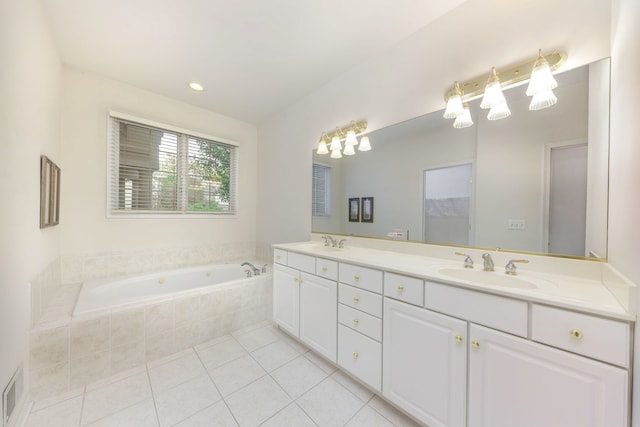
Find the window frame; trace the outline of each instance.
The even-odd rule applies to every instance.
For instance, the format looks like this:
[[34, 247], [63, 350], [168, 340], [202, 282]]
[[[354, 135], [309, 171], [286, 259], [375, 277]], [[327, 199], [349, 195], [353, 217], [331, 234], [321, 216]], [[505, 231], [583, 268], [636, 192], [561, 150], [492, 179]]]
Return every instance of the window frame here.
[[[235, 141], [206, 134], [172, 125], [166, 124], [116, 111], [110, 110], [107, 117], [106, 199], [106, 215], [108, 219], [120, 218], [124, 219], [143, 218], [153, 218], [157, 219], [170, 218], [181, 218], [185, 219], [198, 218], [237, 218], [240, 210], [239, 203], [240, 188], [239, 184], [240, 144]], [[115, 175], [117, 168], [113, 163], [115, 159], [119, 160], [119, 156], [114, 153], [115, 147], [113, 141], [113, 119], [126, 121], [175, 133], [192, 138], [205, 140], [233, 147], [231, 158], [232, 175], [235, 181], [232, 185], [235, 210], [231, 212], [225, 211], [191, 211], [185, 210], [168, 212], [164, 211], [144, 210], [137, 210], [125, 211], [113, 208], [115, 192], [113, 186], [117, 179]], [[179, 144], [178, 151], [183, 151]]]
[[[312, 217], [327, 218], [331, 216], [331, 174], [332, 166], [317, 162], [312, 162], [312, 204], [311, 208], [312, 212]], [[324, 192], [325, 194], [323, 206], [324, 206], [324, 212], [320, 214], [316, 214], [316, 211], [314, 207], [316, 205], [315, 196], [316, 187], [315, 180], [316, 175], [315, 170], [316, 166], [323, 168], [325, 176], [324, 179]]]

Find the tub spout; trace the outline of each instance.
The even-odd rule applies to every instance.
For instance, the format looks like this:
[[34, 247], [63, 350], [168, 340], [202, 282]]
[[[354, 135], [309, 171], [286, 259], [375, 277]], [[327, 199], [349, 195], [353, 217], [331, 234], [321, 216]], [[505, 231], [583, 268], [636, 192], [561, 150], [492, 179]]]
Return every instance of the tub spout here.
[[242, 263], [241, 266], [248, 266], [251, 268], [254, 275], [259, 275], [261, 271], [252, 264], [250, 262], [246, 262], [246, 261]]

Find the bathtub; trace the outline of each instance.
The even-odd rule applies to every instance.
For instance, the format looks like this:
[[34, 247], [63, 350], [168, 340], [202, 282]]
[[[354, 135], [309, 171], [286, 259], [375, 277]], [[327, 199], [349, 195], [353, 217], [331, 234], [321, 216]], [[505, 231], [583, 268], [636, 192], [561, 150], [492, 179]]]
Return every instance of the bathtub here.
[[[100, 279], [90, 280], [83, 283], [73, 314], [75, 316], [134, 305], [148, 303], [197, 292], [202, 292], [214, 287], [233, 284], [260, 278], [261, 276], [247, 278], [246, 267], [242, 267], [239, 262], [232, 264], [222, 264], [194, 267], [121, 278]], [[257, 267], [264, 265], [256, 261], [251, 263]]]

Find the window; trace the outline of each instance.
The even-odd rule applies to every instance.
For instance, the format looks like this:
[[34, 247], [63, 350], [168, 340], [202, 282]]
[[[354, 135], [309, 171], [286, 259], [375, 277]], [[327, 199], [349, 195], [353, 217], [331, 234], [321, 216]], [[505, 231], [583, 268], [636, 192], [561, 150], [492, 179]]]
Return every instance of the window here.
[[313, 166], [312, 191], [312, 216], [330, 216], [330, 167], [314, 163]]
[[236, 214], [237, 146], [231, 142], [204, 136], [192, 132], [111, 113], [110, 120], [109, 153], [108, 206], [110, 214], [191, 214], [195, 213], [210, 214]]

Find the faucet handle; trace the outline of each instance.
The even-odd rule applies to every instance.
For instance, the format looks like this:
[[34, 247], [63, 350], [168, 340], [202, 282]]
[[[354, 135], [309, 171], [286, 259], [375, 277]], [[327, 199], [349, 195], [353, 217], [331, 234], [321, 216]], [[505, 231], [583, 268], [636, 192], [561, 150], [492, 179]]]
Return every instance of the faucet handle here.
[[324, 246], [330, 246], [330, 239], [331, 237], [327, 235], [324, 235], [320, 237], [323, 239], [324, 239]]
[[263, 273], [266, 273], [267, 272], [267, 268], [268, 264], [264, 264], [261, 269], [262, 274]]
[[348, 240], [346, 239], [341, 239], [338, 243], [338, 247], [340, 248], [344, 248], [344, 243]]
[[517, 269], [515, 263], [529, 263], [529, 260], [525, 259], [513, 259], [509, 261], [505, 267], [505, 274], [512, 275], [517, 275]]
[[474, 264], [472, 259], [469, 255], [459, 252], [455, 252], [455, 255], [462, 256], [466, 257], [464, 261], [464, 267], [467, 268], [473, 268]]

